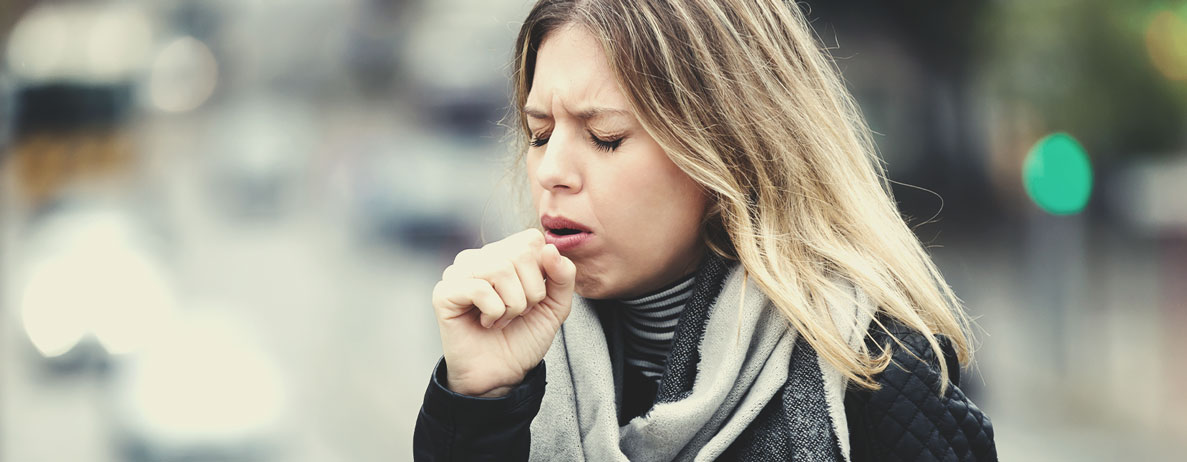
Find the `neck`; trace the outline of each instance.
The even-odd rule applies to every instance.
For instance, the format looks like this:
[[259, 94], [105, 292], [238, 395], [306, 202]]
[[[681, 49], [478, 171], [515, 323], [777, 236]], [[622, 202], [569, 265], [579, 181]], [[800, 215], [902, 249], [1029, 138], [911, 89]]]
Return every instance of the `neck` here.
[[646, 284], [631, 291], [612, 298], [618, 300], [624, 300], [640, 298], [653, 294], [673, 285], [695, 273], [700, 267], [705, 259], [706, 251], [703, 247], [699, 247], [693, 252], [691, 252], [691, 258], [684, 259], [678, 264], [663, 272], [655, 279]]

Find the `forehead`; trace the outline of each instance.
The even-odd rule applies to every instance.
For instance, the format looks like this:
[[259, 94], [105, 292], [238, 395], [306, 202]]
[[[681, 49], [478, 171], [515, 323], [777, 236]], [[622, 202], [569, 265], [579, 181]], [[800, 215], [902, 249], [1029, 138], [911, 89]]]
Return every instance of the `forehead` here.
[[[526, 101], [527, 105], [550, 112], [556, 110], [575, 111], [587, 106], [601, 106], [627, 109], [627, 102], [610, 69], [600, 42], [583, 27], [568, 25], [555, 30], [544, 38], [538, 51], [531, 89]], [[559, 103], [564, 107], [554, 108], [554, 103]]]

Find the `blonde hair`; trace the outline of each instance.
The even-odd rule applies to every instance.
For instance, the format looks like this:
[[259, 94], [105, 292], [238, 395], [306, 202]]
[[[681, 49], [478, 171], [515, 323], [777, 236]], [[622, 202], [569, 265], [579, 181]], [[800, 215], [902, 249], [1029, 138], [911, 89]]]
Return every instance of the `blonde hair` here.
[[738, 261], [817, 354], [861, 386], [877, 388], [874, 377], [890, 363], [888, 350], [873, 356], [862, 341], [851, 347], [830, 315], [827, 299], [855, 299], [853, 288], [863, 291], [878, 312], [924, 335], [939, 360], [943, 391], [947, 386], [947, 364], [936, 336], [949, 337], [961, 363], [971, 361], [967, 315], [920, 243], [899, 214], [869, 130], [828, 52], [820, 47], [797, 4], [773, 0], [541, 0], [531, 10], [517, 38], [512, 75], [520, 160], [530, 134], [522, 110], [532, 83], [536, 54], [545, 35], [566, 24], [582, 25], [601, 41], [610, 66], [645, 130], [658, 142], [674, 163], [705, 189], [711, 204], [701, 232], [707, 248], [724, 257]]

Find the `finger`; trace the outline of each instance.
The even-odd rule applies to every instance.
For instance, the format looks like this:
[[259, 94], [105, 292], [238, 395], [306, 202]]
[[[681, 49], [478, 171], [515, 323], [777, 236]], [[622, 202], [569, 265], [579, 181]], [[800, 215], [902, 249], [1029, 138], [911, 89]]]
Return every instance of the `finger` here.
[[546, 244], [545, 236], [540, 229], [531, 228], [519, 233], [525, 241], [531, 253], [522, 260], [516, 260], [516, 267], [524, 286], [525, 294], [527, 298], [529, 311], [535, 305], [541, 302], [547, 295], [547, 289], [543, 269], [542, 257]]
[[489, 327], [505, 313], [505, 306], [501, 298], [488, 281], [479, 279], [439, 281], [433, 290], [433, 303], [442, 318], [451, 319], [467, 314], [475, 307], [480, 310], [480, 323], [485, 327]]
[[527, 301], [523, 286], [519, 278], [514, 265], [510, 260], [504, 260], [496, 269], [483, 278], [489, 281], [501, 298], [505, 308], [504, 313], [495, 322], [502, 321], [510, 322], [527, 308]]
[[442, 275], [441, 280], [445, 280], [466, 279], [470, 277], [468, 274], [462, 275], [463, 271], [457, 264], [453, 264], [446, 267], [443, 271]]
[[563, 319], [567, 317], [575, 288], [576, 266], [571, 260], [561, 255], [555, 245], [547, 244], [541, 258], [547, 280], [546, 284], [547, 294], [545, 302], [550, 303], [553, 308], [559, 311], [558, 315]]
[[443, 271], [441, 280], [469, 279], [474, 277], [472, 270], [475, 266], [476, 262], [481, 262], [482, 253], [478, 250], [474, 249], [464, 249], [455, 256], [454, 263], [446, 267]]
[[541, 260], [543, 252], [541, 248], [514, 261], [516, 270], [525, 294], [528, 309], [544, 300], [547, 295], [547, 290], [543, 273]]
[[480, 320], [481, 326], [489, 328], [506, 312], [506, 306], [503, 300], [489, 282], [481, 279], [472, 279], [472, 296], [474, 301], [474, 305], [481, 311]]
[[540, 229], [532, 228], [528, 228], [513, 235], [512, 239], [526, 244], [535, 249], [542, 249], [546, 242], [545, 236]]

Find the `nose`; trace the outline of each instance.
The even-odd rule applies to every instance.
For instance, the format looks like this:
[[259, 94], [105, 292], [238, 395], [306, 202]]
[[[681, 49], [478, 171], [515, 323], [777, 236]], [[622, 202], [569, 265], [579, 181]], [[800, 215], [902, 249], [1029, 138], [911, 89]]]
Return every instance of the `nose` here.
[[570, 134], [559, 133], [562, 130], [554, 130], [535, 166], [535, 174], [536, 180], [544, 189], [554, 193], [564, 192], [575, 193], [581, 190], [581, 180], [579, 160], [577, 156], [579, 145], [577, 137]]

